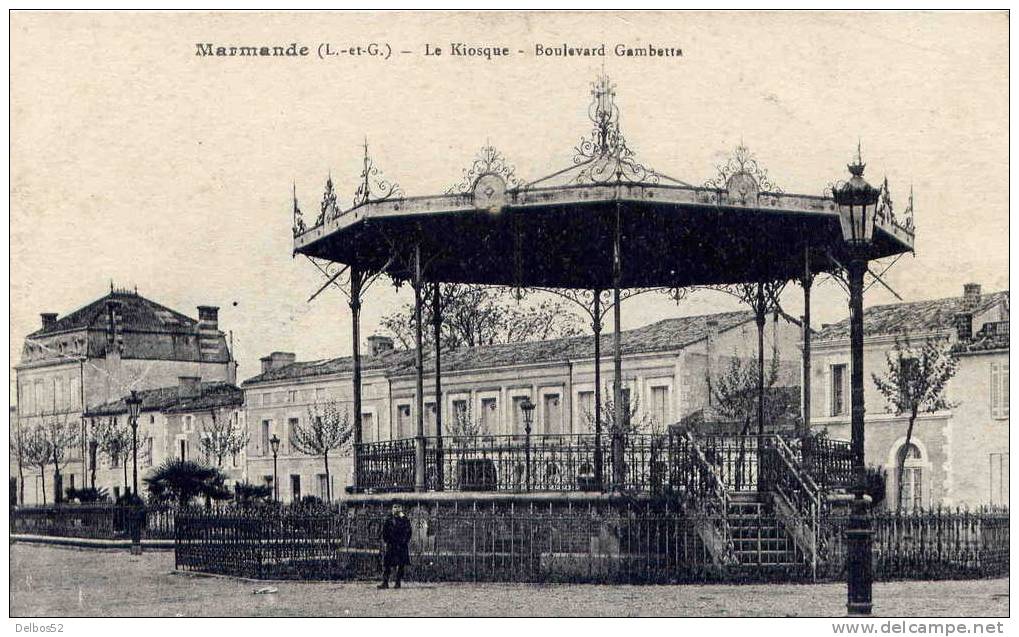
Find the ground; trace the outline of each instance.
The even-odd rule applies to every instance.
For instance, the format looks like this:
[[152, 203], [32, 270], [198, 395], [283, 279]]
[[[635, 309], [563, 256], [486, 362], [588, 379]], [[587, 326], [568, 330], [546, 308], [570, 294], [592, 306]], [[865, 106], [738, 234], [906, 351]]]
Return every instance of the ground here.
[[[598, 616], [844, 616], [845, 584], [795, 585], [710, 585], [632, 586], [485, 584], [406, 584], [404, 589], [380, 591], [368, 582], [264, 582], [174, 573], [173, 551], [150, 551], [141, 556], [131, 556], [125, 551], [62, 548], [40, 545], [12, 544], [10, 556], [11, 573], [10, 612], [12, 617], [79, 616]], [[876, 616], [1008, 616], [1008, 579], [989, 580], [877, 583], [874, 590]], [[276, 592], [255, 592], [268, 587]]]

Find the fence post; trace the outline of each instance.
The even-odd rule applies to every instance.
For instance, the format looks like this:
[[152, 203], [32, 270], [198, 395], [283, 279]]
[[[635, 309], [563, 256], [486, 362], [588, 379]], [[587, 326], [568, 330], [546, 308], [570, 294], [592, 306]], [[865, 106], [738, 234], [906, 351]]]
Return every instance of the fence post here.
[[131, 555], [142, 555], [141, 536], [142, 528], [145, 518], [145, 510], [143, 506], [137, 505], [130, 508], [130, 527], [131, 547], [130, 549]]

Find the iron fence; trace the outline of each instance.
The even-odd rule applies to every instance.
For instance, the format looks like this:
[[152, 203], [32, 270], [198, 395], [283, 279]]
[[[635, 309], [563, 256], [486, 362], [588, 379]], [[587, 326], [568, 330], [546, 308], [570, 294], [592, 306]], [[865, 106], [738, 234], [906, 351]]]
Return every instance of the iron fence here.
[[853, 459], [851, 446], [848, 441], [838, 440], [808, 436], [799, 441], [799, 459], [806, 471], [820, 488], [827, 491], [842, 488], [849, 488], [853, 483]]
[[[458, 581], [655, 583], [768, 580], [810, 581], [814, 574], [806, 562], [765, 563], [752, 560], [721, 564], [705, 542], [704, 529], [716, 527], [720, 517], [659, 501], [620, 500], [613, 502], [429, 502], [412, 505], [408, 511], [412, 526], [410, 578], [420, 581]], [[176, 563], [178, 569], [269, 579], [371, 579], [380, 573], [381, 527], [387, 511], [385, 504], [361, 504], [314, 508], [266, 506], [260, 509], [183, 510], [176, 517]], [[874, 572], [877, 579], [983, 577], [1008, 573], [1008, 511], [951, 512], [947, 510], [896, 515], [882, 513], [874, 517]], [[830, 580], [844, 578], [845, 546], [842, 537], [849, 517], [831, 516], [821, 520], [822, 549], [816, 577]], [[775, 527], [782, 523], [772, 513], [761, 513], [760, 525]]]
[[[668, 472], [666, 438], [631, 433], [621, 439], [621, 484], [613, 484], [615, 461], [610, 434], [601, 437], [601, 453], [603, 464], [603, 479], [599, 483], [595, 469], [595, 436], [591, 434], [536, 434], [532, 435], [454, 436], [443, 439], [441, 449], [435, 437], [425, 437], [425, 486], [427, 490], [522, 492], [602, 491], [607, 490], [658, 493], [664, 490]], [[363, 443], [357, 447], [359, 455], [357, 484], [360, 491], [375, 493], [410, 491], [416, 486], [414, 466], [416, 439]]]
[[96, 503], [92, 504], [69, 504], [12, 508], [10, 512], [10, 533], [21, 534], [90, 539], [130, 539], [133, 525], [137, 523], [141, 524], [141, 537], [151, 539], [173, 539], [175, 535], [174, 521], [175, 511], [173, 507], [162, 505], [146, 506], [143, 516], [135, 518], [136, 508], [112, 503]]

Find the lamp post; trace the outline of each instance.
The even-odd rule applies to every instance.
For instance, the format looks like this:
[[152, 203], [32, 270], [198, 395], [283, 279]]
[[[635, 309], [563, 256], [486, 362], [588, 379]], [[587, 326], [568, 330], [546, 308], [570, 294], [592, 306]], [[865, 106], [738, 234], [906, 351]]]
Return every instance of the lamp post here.
[[277, 473], [277, 464], [278, 452], [280, 444], [280, 440], [276, 434], [273, 434], [270, 440], [270, 444], [273, 457], [273, 479], [274, 501], [279, 502], [278, 478]]
[[520, 406], [524, 416], [525, 432], [525, 487], [528, 492], [531, 488], [531, 467], [530, 438], [532, 426], [533, 413], [535, 406], [528, 396], [523, 401]]
[[880, 191], [866, 182], [863, 177], [864, 165], [858, 148], [857, 162], [848, 166], [851, 179], [833, 189], [833, 197], [837, 206], [848, 259], [846, 266], [850, 300], [851, 394], [851, 442], [854, 476], [852, 514], [846, 534], [848, 571], [847, 578], [847, 610], [850, 615], [870, 615], [872, 608], [872, 533], [866, 496], [864, 437], [863, 316], [863, 278], [866, 271]]
[[132, 452], [133, 460], [132, 475], [133, 493], [136, 499], [138, 495], [137, 468], [137, 437], [138, 419], [142, 403], [142, 399], [138, 395], [136, 390], [132, 390], [130, 395], [125, 401], [129, 414], [129, 421], [132, 431]]

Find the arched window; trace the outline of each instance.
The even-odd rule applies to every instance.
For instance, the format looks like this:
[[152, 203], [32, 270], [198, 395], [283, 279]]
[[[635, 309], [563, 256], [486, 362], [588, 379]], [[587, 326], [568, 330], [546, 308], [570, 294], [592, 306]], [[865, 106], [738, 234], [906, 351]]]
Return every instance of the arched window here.
[[902, 445], [898, 455], [898, 462], [902, 472], [901, 509], [908, 511], [922, 507], [923, 485], [923, 460], [921, 452], [915, 444]]

